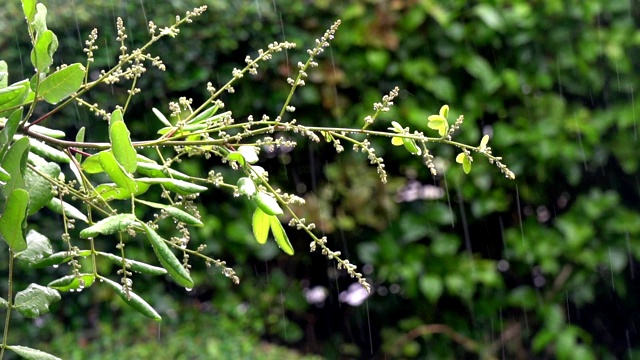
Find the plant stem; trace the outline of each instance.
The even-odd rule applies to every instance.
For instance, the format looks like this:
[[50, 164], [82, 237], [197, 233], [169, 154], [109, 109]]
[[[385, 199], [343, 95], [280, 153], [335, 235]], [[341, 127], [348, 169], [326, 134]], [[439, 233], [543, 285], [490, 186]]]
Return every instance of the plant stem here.
[[4, 355], [4, 352], [7, 346], [7, 342], [9, 329], [10, 317], [13, 306], [13, 302], [12, 297], [13, 297], [12, 288], [13, 264], [14, 254], [13, 250], [9, 249], [8, 281], [7, 307], [5, 323], [2, 343], [2, 347], [0, 350], [0, 359], [2, 359]]

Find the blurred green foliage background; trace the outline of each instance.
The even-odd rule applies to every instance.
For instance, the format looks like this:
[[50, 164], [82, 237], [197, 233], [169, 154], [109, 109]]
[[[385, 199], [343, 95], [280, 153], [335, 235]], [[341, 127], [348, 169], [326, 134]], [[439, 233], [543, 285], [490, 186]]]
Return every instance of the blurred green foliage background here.
[[[170, 284], [138, 279], [133, 286], [167, 319], [160, 328], [126, 308], [114, 294], [98, 286], [68, 297], [39, 322], [17, 321], [13, 336], [43, 342], [37, 346], [68, 358], [97, 353], [147, 358], [161, 342], [172, 358], [260, 358], [282, 349], [257, 344], [261, 339], [332, 358], [412, 358], [607, 359], [640, 357], [639, 313], [640, 187], [636, 109], [640, 107], [635, 91], [639, 86], [640, 5], [634, 1], [497, 0], [203, 1], [88, 1], [76, 2], [47, 1], [49, 26], [59, 37], [58, 62], [83, 62], [82, 45], [93, 26], [101, 31], [95, 69], [115, 63], [115, 16], [124, 17], [130, 49], [147, 41], [146, 23], [151, 19], [160, 26], [204, 1], [210, 9], [176, 39], [159, 43], [150, 50], [167, 64], [167, 73], [149, 70], [127, 120], [135, 139], [148, 139], [160, 126], [149, 110], [153, 105], [167, 113], [167, 102], [186, 95], [202, 102], [207, 80], [220, 85], [230, 78], [232, 68], [244, 66], [244, 57], [274, 41], [295, 41], [300, 47], [261, 66], [258, 77], [244, 80], [224, 101], [237, 118], [276, 114], [289, 91], [286, 78], [306, 56], [305, 50], [339, 17], [343, 22], [334, 41], [293, 101], [299, 123], [359, 127], [379, 99], [396, 85], [402, 90], [394, 108], [373, 126], [387, 129], [391, 120], [426, 132], [426, 117], [449, 103], [453, 117], [466, 115], [459, 140], [477, 144], [483, 134], [491, 134], [490, 146], [516, 174], [516, 181], [505, 180], [496, 168], [478, 159], [470, 176], [454, 163], [454, 148], [434, 147], [441, 173], [435, 179], [421, 162], [383, 140], [374, 144], [391, 174], [388, 185], [380, 185], [376, 172], [359, 153], [334, 154], [330, 146], [302, 142], [294, 152], [275, 154], [261, 163], [282, 187], [305, 197], [309, 206], [298, 210], [330, 238], [329, 246], [362, 267], [375, 287], [366, 302], [353, 306], [346, 302], [352, 280], [319, 254], [307, 254], [309, 238], [290, 232], [297, 254], [288, 258], [273, 244], [258, 246], [250, 234], [250, 205], [214, 188], [201, 202], [206, 227], [193, 232], [194, 242], [208, 244], [208, 254], [229, 261], [243, 281], [237, 287], [216, 270], [194, 262], [192, 272], [198, 286], [189, 293]], [[0, 14], [0, 57], [9, 62], [11, 82], [30, 76], [28, 40], [18, 0], [3, 5]], [[81, 126], [88, 126], [91, 140], [100, 140], [102, 123], [80, 108], [70, 108], [51, 125], [73, 133]], [[92, 101], [112, 105], [126, 96], [126, 86], [113, 86], [94, 93]], [[182, 171], [201, 175], [219, 164], [195, 160], [181, 164]], [[34, 219], [49, 234], [60, 232], [56, 218]], [[128, 246], [131, 256], [153, 258], [142, 247]], [[43, 275], [20, 269], [24, 283]], [[311, 294], [327, 295], [321, 302], [310, 303]], [[66, 273], [62, 266], [50, 279]]]

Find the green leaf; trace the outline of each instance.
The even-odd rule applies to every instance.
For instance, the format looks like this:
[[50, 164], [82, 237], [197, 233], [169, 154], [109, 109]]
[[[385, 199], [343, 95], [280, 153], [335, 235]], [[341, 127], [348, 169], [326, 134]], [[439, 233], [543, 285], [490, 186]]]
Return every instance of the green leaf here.
[[398, 122], [394, 121], [392, 121], [392, 126], [391, 130], [393, 130], [397, 133], [403, 134], [405, 132], [404, 127], [401, 126]]
[[123, 119], [122, 111], [121, 109], [117, 109], [112, 113], [109, 125], [109, 135], [113, 153], [118, 163], [129, 173], [135, 173], [137, 166], [137, 153], [131, 142], [130, 133]]
[[85, 70], [81, 63], [75, 63], [53, 73], [44, 79], [40, 84], [38, 93], [47, 103], [55, 104], [75, 93], [82, 85], [84, 78]]
[[170, 215], [176, 219], [188, 225], [199, 226], [203, 226], [203, 223], [199, 219], [185, 211], [174, 206], [140, 200], [138, 198], [138, 202], [142, 203], [148, 206], [164, 210]]
[[53, 56], [58, 47], [58, 40], [55, 34], [50, 29], [38, 34], [34, 47], [31, 52], [31, 61], [38, 73], [46, 73], [49, 71], [49, 67], [53, 64]]
[[[36, 268], [42, 268], [50, 266], [56, 267], [61, 264], [69, 262], [74, 256], [70, 252], [66, 251], [61, 251], [63, 252], [58, 252], [51, 255], [35, 263], [31, 264], [31, 267]], [[87, 257], [91, 254], [91, 250], [83, 250], [78, 252], [77, 256]]]
[[[49, 181], [32, 170], [27, 167], [24, 178], [25, 185], [28, 190], [29, 196], [29, 200], [28, 215], [32, 215], [48, 204], [54, 196], [52, 184]], [[54, 179], [58, 177], [61, 170], [57, 163], [48, 163], [44, 166], [39, 167], [39, 170]]]
[[6, 309], [8, 306], [8, 302], [4, 298], [0, 298], [0, 309]]
[[255, 194], [257, 190], [254, 181], [248, 177], [243, 177], [239, 179], [237, 183], [238, 191], [240, 194], [245, 195], [250, 197], [254, 195]]
[[435, 303], [439, 299], [443, 292], [444, 288], [442, 279], [438, 275], [432, 274], [431, 275], [427, 274], [428, 275], [422, 275], [419, 280], [419, 287], [421, 292], [431, 303]]
[[6, 61], [2, 60], [0, 60], [0, 89], [6, 88], [8, 85], [8, 66]]
[[439, 113], [439, 115], [446, 120], [448, 117], [449, 111], [449, 107], [448, 105], [444, 105], [440, 108]]
[[5, 168], [0, 167], [0, 182], [5, 182], [9, 181], [11, 177], [9, 173], [5, 170], [3, 169]]
[[207, 187], [192, 183], [180, 180], [169, 178], [138, 178], [137, 181], [148, 184], [162, 184], [166, 189], [181, 195], [188, 195], [200, 193], [207, 190]]
[[226, 160], [230, 161], [234, 161], [238, 162], [241, 166], [244, 166], [246, 162], [244, 156], [240, 153], [236, 151], [232, 151], [234, 152], [230, 152], [226, 157]]
[[[60, 163], [69, 163], [70, 161], [69, 157], [63, 152], [48, 145], [43, 142], [30, 137], [28, 137], [31, 146], [30, 151], [37, 154], [41, 156]], [[26, 136], [20, 135], [15, 135], [13, 139], [20, 139]]]
[[403, 143], [406, 150], [413, 155], [417, 155], [420, 156], [422, 152], [422, 151], [417, 145], [414, 139], [404, 138], [402, 138]]
[[[127, 268], [135, 272], [138, 272], [144, 274], [156, 276], [159, 275], [163, 275], [167, 273], [167, 270], [163, 268], [154, 266], [141, 262], [129, 259], [125, 259], [127, 266]], [[98, 254], [108, 259], [117, 265], [122, 266], [123, 258], [109, 253], [102, 252], [98, 252]]]
[[214, 119], [221, 117], [230, 113], [231, 112], [226, 112], [217, 116], [213, 116], [217, 111], [219, 109], [219, 105], [216, 104], [215, 106], [209, 107], [189, 121], [187, 122], [190, 124], [194, 124], [203, 123], [208, 121], [213, 122]]
[[46, 206], [51, 210], [59, 214], [63, 214], [70, 218], [76, 219], [86, 223], [88, 223], [87, 217], [79, 210], [72, 205], [66, 202], [64, 202], [54, 196]]
[[[85, 128], [84, 126], [79, 129], [77, 135], [76, 133], [75, 141], [79, 143], [80, 143], [84, 142], [86, 129]], [[77, 162], [80, 163], [82, 158], [82, 154], [78, 153], [76, 153], [75, 157]]]
[[472, 164], [472, 160], [471, 156], [470, 156], [463, 152], [463, 153], [458, 154], [456, 158], [456, 162], [462, 164], [464, 172], [468, 175], [470, 173]]
[[20, 259], [28, 264], [34, 264], [52, 255], [53, 249], [49, 239], [45, 236], [32, 229], [28, 232], [26, 237], [27, 247], [24, 251], [18, 252], [15, 256], [16, 259]]
[[395, 146], [402, 146], [404, 143], [403, 138], [399, 137], [392, 137], [391, 143]]
[[135, 216], [131, 214], [117, 214], [101, 220], [89, 227], [84, 229], [80, 232], [80, 237], [84, 239], [97, 236], [101, 234], [106, 235], [126, 230], [129, 227], [138, 223], [138, 222]]
[[36, 12], [36, 0], [21, 0], [23, 10], [26, 20], [29, 22], [33, 21], [34, 16]]
[[48, 287], [59, 291], [67, 292], [76, 290], [81, 291], [82, 289], [90, 287], [94, 283], [95, 279], [95, 274], [80, 274], [79, 278], [75, 275], [68, 275], [57, 279], [52, 281], [48, 285]]
[[276, 199], [264, 192], [261, 191], [253, 198], [257, 206], [268, 215], [282, 215], [283, 211], [280, 207]]
[[6, 348], [14, 352], [24, 359], [33, 360], [62, 360], [55, 356], [40, 350], [18, 345], [7, 345]]
[[486, 149], [489, 139], [489, 135], [484, 135], [480, 142], [479, 149], [480, 151], [484, 151]]
[[30, 91], [29, 80], [26, 79], [19, 82], [15, 83], [10, 86], [1, 88], [0, 91], [0, 110], [7, 109], [14, 106], [22, 104], [27, 97]]
[[269, 218], [271, 230], [278, 245], [286, 254], [290, 255], [294, 255], [294, 250], [282, 225], [278, 218], [275, 216], [270, 216]]
[[446, 119], [441, 115], [432, 115], [428, 117], [428, 122], [427, 126], [432, 129], [437, 130], [440, 136], [444, 136], [447, 133], [448, 129], [448, 123]]
[[138, 185], [131, 175], [118, 163], [113, 153], [109, 151], [104, 151], [99, 153], [99, 161], [102, 168], [113, 181], [120, 187], [128, 191], [132, 194], [136, 193], [138, 189]]
[[15, 189], [24, 189], [25, 185], [24, 174], [25, 172], [29, 147], [30, 149], [29, 140], [26, 138], [22, 138], [12, 144], [3, 160], [2, 167], [11, 175], [11, 179], [7, 182], [3, 188], [4, 195], [7, 196]]
[[161, 316], [144, 300], [138, 295], [131, 291], [127, 294], [120, 284], [106, 278], [101, 277], [100, 280], [110, 287], [120, 296], [123, 301], [143, 315], [158, 321], [162, 320]]
[[188, 272], [177, 258], [163, 239], [152, 229], [144, 223], [140, 223], [147, 235], [147, 237], [152, 246], [157, 258], [173, 280], [180, 285], [188, 289], [193, 288], [194, 284]]
[[66, 136], [65, 132], [60, 130], [47, 128], [47, 127], [32, 124], [30, 125], [29, 126], [29, 131], [45, 135], [57, 139], [66, 137]]
[[168, 133], [172, 131], [177, 131], [177, 134], [182, 135], [184, 136], [196, 131], [204, 130], [207, 128], [207, 124], [191, 124], [187, 125], [184, 125], [179, 127], [173, 126], [161, 128], [157, 133], [161, 135], [167, 134]]
[[41, 3], [37, 3], [35, 7], [36, 9], [33, 19], [31, 23], [36, 33], [37, 34], [41, 33], [47, 30], [46, 19], [47, 14], [47, 10], [45, 5]]
[[4, 127], [0, 133], [0, 162], [3, 159], [10, 143], [12, 141], [13, 137], [17, 131], [20, 121], [22, 117], [23, 110], [24, 109], [20, 108], [13, 112], [7, 120]]
[[100, 154], [104, 152], [111, 152], [111, 150], [105, 150], [98, 153], [92, 155], [88, 157], [83, 161], [81, 165], [81, 169], [88, 174], [94, 174], [104, 172], [103, 168], [100, 164]]
[[260, 244], [265, 244], [267, 240], [270, 228], [270, 216], [257, 207], [254, 212], [252, 218], [252, 228], [254, 236], [256, 240]]
[[14, 307], [19, 313], [28, 318], [35, 318], [49, 311], [49, 305], [61, 299], [58, 291], [32, 283], [25, 290], [18, 292], [15, 296]]
[[165, 126], [169, 127], [173, 126], [172, 125], [162, 112], [154, 107], [153, 109], [152, 107], [152, 111], [156, 116]]
[[15, 252], [24, 251], [27, 247], [24, 235], [24, 229], [26, 226], [26, 214], [29, 201], [29, 195], [27, 191], [23, 189], [15, 189], [9, 196], [6, 202], [4, 211], [0, 217], [0, 232], [11, 249]]
[[167, 177], [174, 178], [180, 180], [186, 181], [190, 181], [190, 177], [183, 173], [179, 172], [175, 170], [166, 168], [154, 162], [141, 162], [139, 157], [138, 162], [138, 167], [137, 172], [144, 175], [154, 178], [163, 178]]

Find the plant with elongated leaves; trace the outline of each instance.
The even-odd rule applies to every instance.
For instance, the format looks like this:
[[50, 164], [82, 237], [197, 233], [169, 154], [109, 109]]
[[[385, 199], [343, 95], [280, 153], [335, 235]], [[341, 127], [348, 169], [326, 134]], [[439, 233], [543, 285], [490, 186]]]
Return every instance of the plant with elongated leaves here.
[[[35, 73], [33, 77], [9, 84], [7, 64], [0, 60], [0, 171], [2, 210], [0, 218], [0, 233], [9, 247], [8, 294], [0, 303], [7, 312], [0, 357], [9, 349], [26, 358], [51, 359], [56, 357], [31, 348], [8, 344], [10, 316], [14, 310], [27, 317], [37, 317], [47, 312], [51, 303], [60, 300], [60, 292], [79, 291], [98, 283], [111, 289], [126, 303], [147, 317], [160, 321], [162, 316], [134, 291], [133, 273], [151, 276], [167, 275], [176, 283], [188, 289], [195, 287], [189, 271], [193, 257], [220, 268], [223, 274], [237, 283], [241, 280], [224, 261], [211, 258], [203, 253], [206, 244], [190, 248], [190, 226], [204, 226], [195, 204], [199, 194], [213, 186], [227, 190], [254, 203], [252, 226], [256, 241], [263, 245], [271, 234], [282, 251], [292, 256], [295, 250], [280, 219], [289, 219], [288, 225], [309, 235], [311, 252], [318, 249], [370, 292], [370, 285], [354, 264], [327, 247], [327, 238], [314, 234], [315, 225], [296, 215], [291, 205], [304, 203], [304, 199], [276, 188], [269, 180], [269, 174], [257, 164], [261, 149], [294, 148], [295, 141], [270, 135], [277, 132], [294, 133], [315, 142], [330, 142], [338, 153], [344, 150], [343, 144], [350, 144], [355, 151], [366, 153], [371, 164], [375, 165], [382, 182], [387, 178], [384, 163], [368, 140], [372, 137], [388, 137], [393, 145], [402, 146], [412, 155], [421, 157], [434, 176], [437, 172], [428, 145], [432, 143], [449, 144], [462, 150], [456, 159], [469, 174], [474, 153], [484, 156], [512, 180], [515, 176], [488, 147], [489, 136], [483, 137], [478, 147], [453, 141], [452, 137], [464, 120], [461, 116], [450, 126], [448, 119], [449, 106], [443, 105], [438, 114], [427, 117], [427, 127], [437, 131], [439, 136], [431, 137], [393, 121], [388, 132], [368, 129], [391, 106], [399, 91], [397, 87], [373, 106], [374, 113], [364, 119], [364, 126], [352, 128], [320, 127], [299, 123], [289, 115], [296, 110], [291, 104], [294, 93], [305, 84], [308, 69], [318, 66], [315, 60], [329, 44], [340, 24], [336, 21], [307, 53], [306, 63], [298, 62], [297, 77], [286, 79], [291, 89], [279, 113], [273, 118], [265, 114], [258, 118], [236, 119], [220, 99], [223, 93], [234, 93], [234, 86], [245, 74], [256, 75], [260, 64], [282, 51], [295, 48], [295, 44], [286, 42], [270, 44], [266, 50], [259, 50], [255, 59], [247, 55], [244, 68], [233, 70], [231, 79], [218, 90], [208, 83], [206, 101], [194, 107], [192, 99], [181, 98], [168, 104], [171, 113], [167, 116], [154, 107], [151, 111], [163, 125], [155, 139], [133, 142], [127, 124], [127, 113], [133, 97], [141, 91], [136, 85], [149, 64], [164, 71], [162, 60], [148, 53], [150, 46], [162, 38], [177, 36], [181, 25], [190, 22], [206, 10], [205, 6], [189, 11], [169, 26], [161, 28], [149, 22], [149, 42], [137, 49], [128, 50], [123, 19], [117, 19], [118, 63], [107, 69], [101, 69], [96, 80], [90, 80], [89, 74], [97, 48], [98, 30], [92, 31], [83, 50], [87, 55], [87, 62], [54, 66], [53, 57], [58, 47], [57, 37], [46, 25], [46, 6], [31, 0], [22, 0], [29, 37], [33, 46], [30, 58]], [[55, 118], [59, 110], [73, 103], [85, 107], [106, 122], [110, 142], [92, 142], [82, 127], [72, 141], [62, 131], [42, 125], [46, 119]], [[43, 285], [33, 284], [14, 294], [15, 260], [40, 268], [56, 267], [62, 263], [70, 266], [70, 274]], [[212, 171], [203, 176], [179, 172], [172, 167], [186, 157], [215, 158], [243, 175], [233, 183], [227, 182], [221, 173]], [[62, 215], [64, 248], [55, 252], [49, 238], [28, 227], [30, 217], [46, 208]], [[87, 101], [87, 94], [101, 84], [119, 84], [129, 82], [127, 101], [110, 111]], [[130, 258], [126, 250], [126, 239], [140, 234], [147, 239], [161, 267]], [[118, 264], [118, 282], [99, 272], [97, 264], [104, 261]], [[158, 232], [158, 222], [171, 218], [180, 236], [167, 237]], [[107, 237], [118, 239], [113, 253], [97, 250], [96, 242]], [[135, 216], [137, 206], [156, 212], [153, 220], [146, 221]], [[162, 203], [152, 201], [144, 196], [151, 187], [162, 189]], [[48, 104], [50, 111], [38, 118], [33, 117], [37, 104]], [[88, 240], [78, 245], [70, 231], [80, 224], [79, 238]], [[68, 167], [74, 178], [66, 180], [61, 167]], [[90, 267], [80, 266], [79, 257], [89, 258]], [[170, 156], [160, 147], [169, 147], [174, 151]]]

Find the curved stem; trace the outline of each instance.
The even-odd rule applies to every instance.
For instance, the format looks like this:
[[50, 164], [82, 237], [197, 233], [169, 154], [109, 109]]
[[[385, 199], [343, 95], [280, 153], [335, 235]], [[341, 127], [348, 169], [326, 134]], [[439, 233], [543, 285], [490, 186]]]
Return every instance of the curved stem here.
[[14, 254], [13, 250], [9, 249], [8, 281], [7, 307], [2, 344], [0, 351], [0, 359], [2, 359], [4, 355], [4, 352], [7, 346], [7, 342], [9, 330], [10, 318], [13, 306], [13, 299], [12, 301], [13, 293], [12, 289], [13, 281], [13, 266]]

